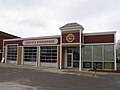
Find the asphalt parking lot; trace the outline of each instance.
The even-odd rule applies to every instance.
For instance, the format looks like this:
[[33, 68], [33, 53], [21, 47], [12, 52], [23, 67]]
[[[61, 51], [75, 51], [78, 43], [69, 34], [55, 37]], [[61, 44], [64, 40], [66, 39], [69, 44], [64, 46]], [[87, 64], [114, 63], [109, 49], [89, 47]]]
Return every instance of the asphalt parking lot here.
[[33, 69], [20, 68], [10, 67], [0, 67], [0, 90], [120, 90], [120, 75], [118, 74], [100, 74], [96, 77], [83, 76], [72, 74], [68, 74], [64, 73], [64, 74], [48, 72], [43, 70]]

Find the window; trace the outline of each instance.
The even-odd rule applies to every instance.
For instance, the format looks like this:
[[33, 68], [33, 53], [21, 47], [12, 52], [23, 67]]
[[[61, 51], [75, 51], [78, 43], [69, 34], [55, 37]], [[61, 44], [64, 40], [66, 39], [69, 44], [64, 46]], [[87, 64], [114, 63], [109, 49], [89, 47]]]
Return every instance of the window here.
[[17, 45], [8, 45], [7, 48], [7, 60], [16, 61], [17, 61]]
[[114, 67], [114, 63], [109, 62], [105, 62], [104, 65], [104, 69], [113, 69]]
[[67, 53], [72, 53], [73, 48], [69, 47], [67, 49]]
[[83, 64], [83, 68], [91, 68], [92, 64], [91, 66], [91, 62], [84, 62]]
[[86, 45], [84, 46], [83, 47], [83, 52], [82, 50], [83, 54], [83, 58], [82, 56], [83, 60], [84, 61], [91, 61], [92, 59], [92, 46], [90, 45]]
[[79, 62], [79, 48], [73, 48], [73, 60], [78, 60]]
[[104, 45], [104, 60], [107, 61], [114, 61], [114, 45]]
[[24, 61], [35, 62], [36, 62], [37, 54], [37, 47], [24, 47]]
[[93, 62], [93, 67], [97, 69], [102, 69], [103, 65], [102, 67], [103, 63], [101, 62]]
[[57, 61], [57, 47], [55, 46], [41, 46], [40, 52], [41, 50], [40, 54], [40, 58], [41, 62], [52, 63], [56, 63]]
[[93, 61], [102, 61], [102, 45], [93, 45]]
[[[91, 68], [96, 67], [98, 69], [113, 69], [114, 67], [113, 68], [114, 64], [114, 44], [100, 44], [102, 45], [98, 44], [100, 45], [86, 45], [82, 46], [82, 58], [83, 68], [88, 68], [93, 67]], [[91, 63], [93, 64], [90, 64]]]

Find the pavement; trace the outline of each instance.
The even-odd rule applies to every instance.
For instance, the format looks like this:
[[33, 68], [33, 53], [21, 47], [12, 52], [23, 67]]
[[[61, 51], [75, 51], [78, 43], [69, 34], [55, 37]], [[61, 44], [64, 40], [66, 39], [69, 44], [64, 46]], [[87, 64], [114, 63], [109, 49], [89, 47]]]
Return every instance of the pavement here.
[[0, 63], [0, 67], [8, 67], [19, 68], [28, 69], [32, 69], [44, 72], [48, 72], [62, 74], [71, 74], [81, 76], [96, 77], [98, 77], [104, 75], [120, 75], [120, 73], [111, 73], [109, 72], [110, 73], [106, 72], [98, 72], [83, 70], [85, 71], [79, 71], [79, 70], [75, 68], [71, 69], [73, 68], [61, 69], [60, 69], [52, 67], [45, 67], [41, 66], [27, 65], [22, 65], [10, 64]]
[[78, 69], [60, 69], [48, 67], [38, 67], [30, 65], [24, 65], [6, 64], [0, 63], [0, 90], [119, 90], [120, 88], [120, 74], [118, 73], [113, 73], [97, 72], [94, 76], [94, 72], [90, 71], [78, 71]]

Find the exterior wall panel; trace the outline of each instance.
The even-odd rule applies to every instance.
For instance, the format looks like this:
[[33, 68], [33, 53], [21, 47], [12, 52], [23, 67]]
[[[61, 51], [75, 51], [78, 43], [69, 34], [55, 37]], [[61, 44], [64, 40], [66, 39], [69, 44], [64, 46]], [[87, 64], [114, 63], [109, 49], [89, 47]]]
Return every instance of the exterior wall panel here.
[[[23, 43], [23, 41], [25, 41], [29, 40], [27, 41], [32, 40], [40, 40], [53, 39], [57, 39], [58, 41], [57, 45], [61, 44], [60, 43], [60, 38], [46, 38], [44, 39], [30, 39], [20, 40], [8, 41], [4, 41], [4, 46], [6, 46], [8, 44], [18, 44], [18, 46], [24, 46]], [[44, 45], [45, 45], [45, 44], [44, 43]], [[47, 43], [47, 45], [48, 45], [48, 44]], [[51, 45], [52, 45], [52, 44], [51, 43]]]
[[66, 47], [79, 47], [81, 45], [77, 44], [64, 44], [61, 46]]
[[106, 35], [96, 35], [84, 36], [84, 42], [85, 44], [94, 43], [114, 43], [114, 34], [110, 34]]
[[[3, 52], [3, 56], [2, 57], [6, 59], [6, 48], [4, 46]], [[4, 62], [5, 64], [5, 59]]]
[[22, 61], [22, 47], [18, 47], [18, 59], [17, 64], [20, 65], [21, 65]]
[[3, 39], [0, 39], [0, 49], [2, 49], [3, 45]]
[[62, 47], [62, 68], [66, 67], [65, 66], [65, 48]]
[[17, 40], [15, 41], [4, 41], [4, 46], [6, 46], [8, 44], [18, 44], [18, 46], [22, 46], [22, 42], [24, 41], [20, 40]]
[[60, 68], [60, 46], [58, 46], [58, 62], [57, 60], [58, 64], [58, 68]]
[[66, 41], [66, 36], [70, 34], [73, 34], [75, 37], [75, 41], [74, 39], [72, 43], [79, 43], [81, 41], [79, 39], [80, 35], [78, 31], [76, 32], [68, 31], [70, 32], [67, 31], [66, 33], [65, 30], [62, 34], [62, 43], [68, 43], [67, 39]]

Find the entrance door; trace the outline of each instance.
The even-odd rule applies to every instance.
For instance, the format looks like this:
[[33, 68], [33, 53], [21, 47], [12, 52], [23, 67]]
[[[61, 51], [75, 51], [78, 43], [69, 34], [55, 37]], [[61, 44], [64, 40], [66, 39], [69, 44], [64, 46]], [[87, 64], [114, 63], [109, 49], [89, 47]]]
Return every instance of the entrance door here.
[[73, 54], [72, 53], [68, 53], [67, 56], [67, 67], [71, 67], [72, 69], [73, 65]]
[[67, 67], [75, 68], [79, 68], [79, 48], [75, 47], [68, 47], [67, 50]]

